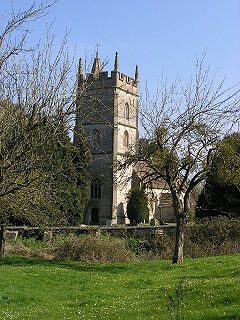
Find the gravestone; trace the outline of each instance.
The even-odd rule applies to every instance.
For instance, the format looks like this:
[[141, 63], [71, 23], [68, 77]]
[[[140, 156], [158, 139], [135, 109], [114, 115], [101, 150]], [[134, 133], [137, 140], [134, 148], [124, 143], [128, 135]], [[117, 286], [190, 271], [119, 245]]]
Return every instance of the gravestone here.
[[18, 236], [18, 231], [6, 231], [5, 230], [4, 235], [5, 240], [16, 240]]
[[43, 240], [43, 241], [50, 242], [52, 239], [53, 235], [52, 231], [44, 231]]
[[112, 220], [106, 220], [106, 227], [111, 228], [112, 226]]
[[150, 226], [156, 226], [156, 220], [157, 219], [154, 218], [150, 219]]

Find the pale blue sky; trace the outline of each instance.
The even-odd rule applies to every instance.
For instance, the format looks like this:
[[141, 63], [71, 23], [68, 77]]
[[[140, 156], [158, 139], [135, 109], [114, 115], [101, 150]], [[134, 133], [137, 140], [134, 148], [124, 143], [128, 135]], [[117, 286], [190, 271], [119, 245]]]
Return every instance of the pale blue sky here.
[[[207, 49], [207, 56], [206, 63], [211, 66], [213, 71], [218, 70], [219, 79], [226, 76], [226, 85], [229, 86], [240, 81], [240, 0], [234, 0], [121, 0], [117, 1], [111, 0], [60, 0], [51, 10], [48, 15], [32, 25], [33, 31], [31, 41], [44, 37], [46, 23], [54, 22], [52, 30], [59, 40], [63, 35], [66, 27], [71, 31], [69, 39], [69, 46], [71, 50], [77, 45], [77, 58], [86, 51], [90, 54], [94, 52], [98, 43], [101, 58], [109, 58], [109, 66], [105, 69], [112, 70], [115, 50], [119, 52], [120, 71], [133, 77], [135, 65], [139, 65], [142, 86], [147, 80], [151, 88], [155, 86], [164, 69], [170, 81], [179, 76], [185, 79], [193, 73], [196, 54], [200, 55], [203, 50]], [[12, 0], [17, 8], [25, 8], [31, 4], [31, 0]], [[0, 0], [0, 9], [1, 15], [6, 13], [10, 0]]]

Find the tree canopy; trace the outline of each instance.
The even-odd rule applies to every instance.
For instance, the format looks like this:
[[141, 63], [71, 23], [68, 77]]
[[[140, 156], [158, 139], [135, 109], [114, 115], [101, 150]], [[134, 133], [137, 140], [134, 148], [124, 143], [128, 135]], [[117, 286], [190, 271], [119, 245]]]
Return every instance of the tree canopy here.
[[196, 215], [197, 217], [216, 216], [220, 215], [232, 217], [240, 216], [240, 133], [233, 133], [228, 135], [221, 141], [217, 145], [214, 151], [210, 170], [203, 189], [198, 201], [197, 206]]

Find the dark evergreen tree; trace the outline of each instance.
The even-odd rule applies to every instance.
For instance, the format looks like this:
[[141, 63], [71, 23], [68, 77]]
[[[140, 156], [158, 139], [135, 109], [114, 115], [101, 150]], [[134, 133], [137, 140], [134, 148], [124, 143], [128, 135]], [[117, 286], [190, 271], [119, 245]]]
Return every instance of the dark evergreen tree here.
[[47, 165], [46, 170], [52, 172], [49, 183], [50, 183], [52, 191], [55, 196], [53, 200], [55, 206], [63, 213], [66, 218], [67, 223], [72, 224], [80, 223], [82, 219], [87, 197], [88, 174], [90, 155], [86, 140], [84, 134], [82, 133], [78, 140], [78, 145], [74, 145], [70, 140], [63, 126], [62, 132], [58, 135], [53, 135], [53, 140], [49, 145], [49, 154], [51, 161]]
[[148, 201], [146, 193], [141, 189], [138, 187], [134, 187], [136, 188], [131, 189], [128, 194], [127, 215], [131, 223], [135, 222], [138, 223], [142, 222], [146, 219], [148, 218], [149, 209], [148, 208]]
[[240, 133], [234, 133], [225, 137], [218, 145], [214, 153], [212, 163], [211, 169], [202, 192], [198, 200], [196, 214], [197, 217], [217, 216], [220, 215], [232, 217], [240, 216]]
[[197, 205], [196, 213], [196, 217], [198, 218], [216, 216], [224, 216], [233, 217], [240, 216], [240, 191], [234, 186], [229, 186], [223, 185], [214, 181], [209, 178], [206, 183], [202, 192], [199, 197]]
[[56, 128], [47, 124], [41, 128], [41, 132], [36, 131], [35, 140], [39, 139], [38, 135], [41, 135], [42, 144], [37, 143], [38, 149], [34, 150], [36, 162], [31, 166], [35, 169], [31, 173], [37, 177], [36, 183], [34, 183], [25, 190], [20, 190], [6, 198], [1, 199], [1, 208], [5, 207], [8, 214], [11, 213], [8, 222], [15, 224], [40, 225], [49, 224], [47, 225], [68, 224], [74, 225], [81, 222], [87, 197], [88, 175], [88, 167], [90, 158], [87, 144], [83, 133], [80, 138], [77, 146], [72, 143], [64, 126], [59, 126]]

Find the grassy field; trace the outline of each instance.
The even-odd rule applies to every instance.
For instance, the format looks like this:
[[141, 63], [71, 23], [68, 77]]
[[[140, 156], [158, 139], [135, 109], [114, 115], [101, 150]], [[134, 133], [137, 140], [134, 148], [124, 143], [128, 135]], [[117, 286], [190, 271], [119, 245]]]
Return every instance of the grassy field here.
[[131, 319], [202, 319], [206, 320], [221, 319], [240, 319], [240, 255], [234, 255], [190, 260], [186, 260], [183, 266], [173, 265], [168, 261], [157, 261], [133, 263], [95, 264], [86, 264], [74, 262], [55, 262], [17, 257], [7, 257], [0, 260], [0, 319], [41, 319], [45, 320], [50, 319]]

